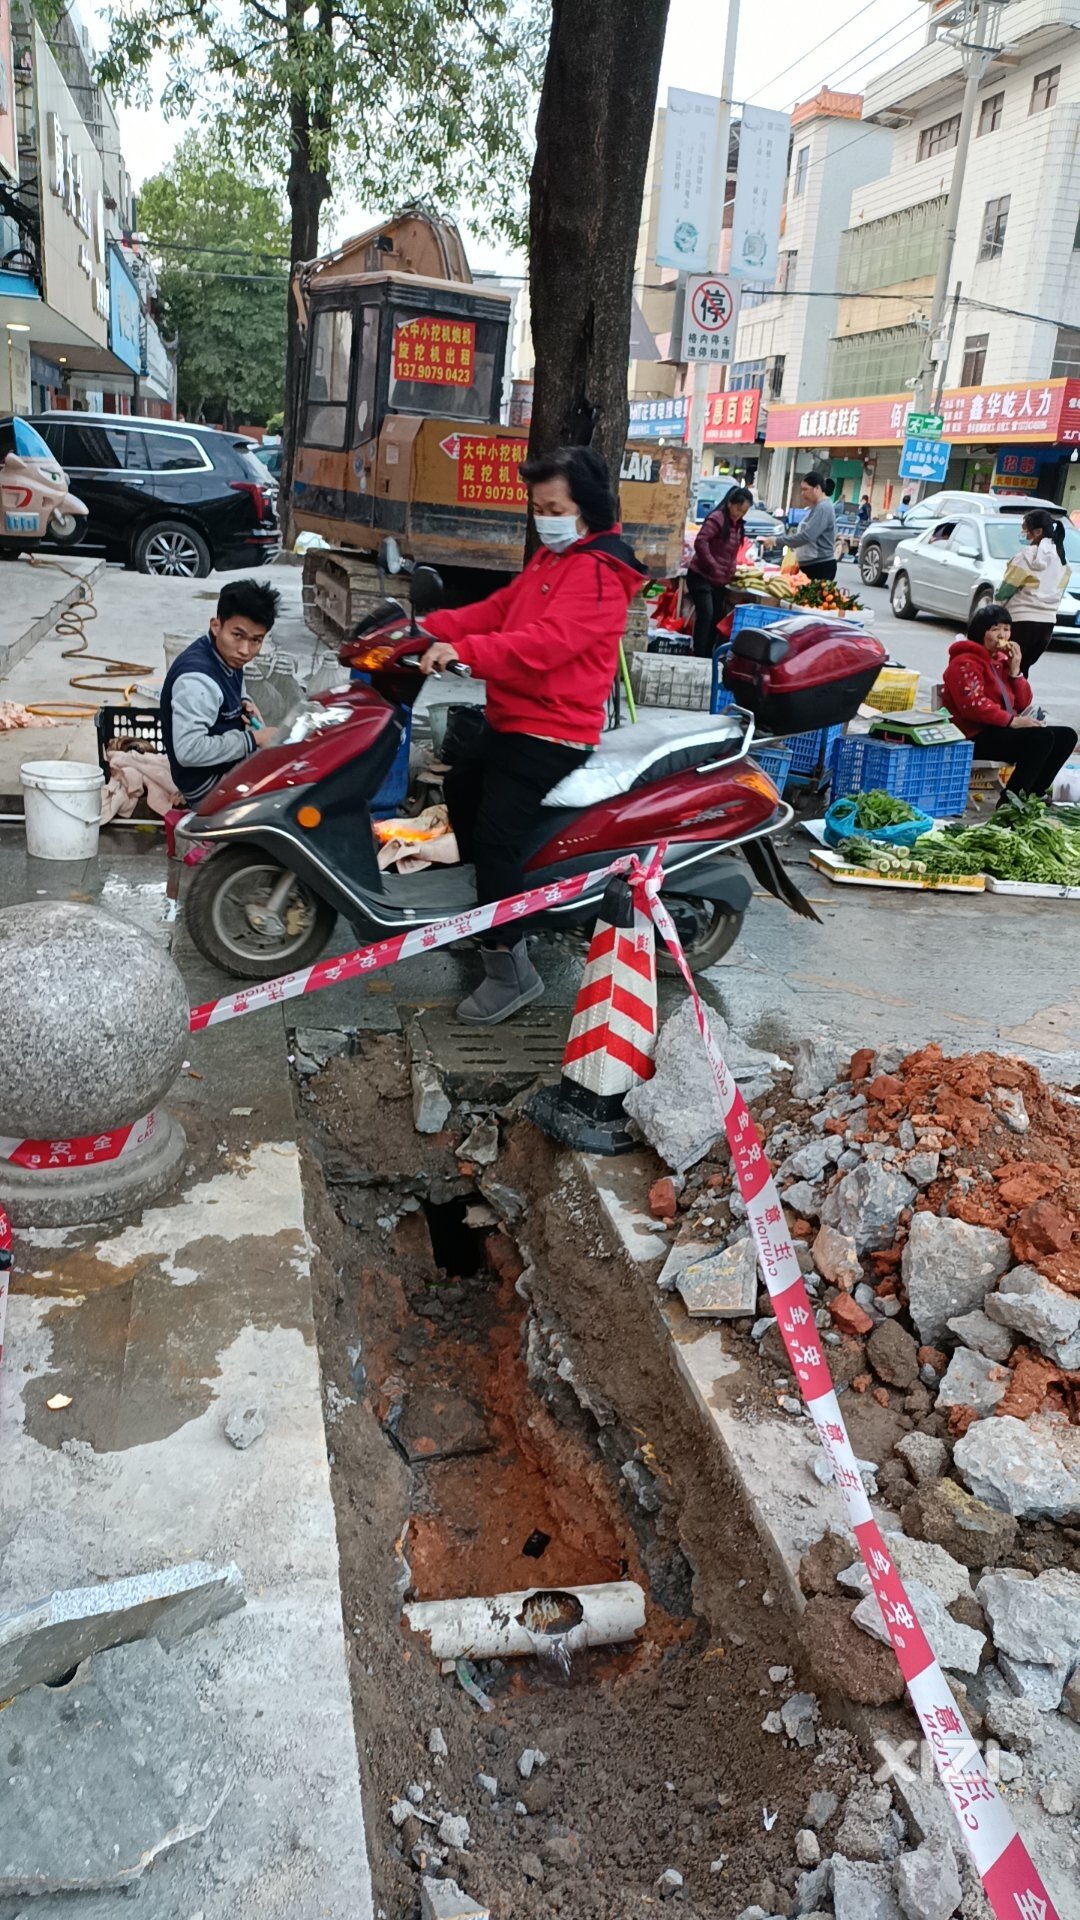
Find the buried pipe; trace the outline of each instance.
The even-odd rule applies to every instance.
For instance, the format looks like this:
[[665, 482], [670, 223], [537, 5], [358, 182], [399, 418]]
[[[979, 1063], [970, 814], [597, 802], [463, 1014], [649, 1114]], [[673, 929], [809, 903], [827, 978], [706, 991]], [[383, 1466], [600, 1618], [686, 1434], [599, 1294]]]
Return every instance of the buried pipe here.
[[491, 1596], [409, 1603], [404, 1610], [410, 1629], [427, 1639], [432, 1654], [442, 1662], [453, 1662], [460, 1658], [486, 1659], [536, 1655], [567, 1667], [573, 1653], [590, 1646], [618, 1644], [632, 1639], [645, 1625], [645, 1596], [640, 1584], [624, 1581], [561, 1589], [534, 1589]]

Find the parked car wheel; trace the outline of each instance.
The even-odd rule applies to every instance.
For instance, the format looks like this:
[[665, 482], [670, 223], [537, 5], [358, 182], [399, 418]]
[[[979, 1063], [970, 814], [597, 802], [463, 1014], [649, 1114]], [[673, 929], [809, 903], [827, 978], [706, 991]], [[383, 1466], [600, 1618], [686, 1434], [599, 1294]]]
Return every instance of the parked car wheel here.
[[881, 547], [876, 543], [871, 541], [861, 551], [859, 557], [859, 572], [863, 584], [869, 587], [875, 587], [885, 583], [886, 571], [883, 564]]
[[969, 613], [969, 623], [976, 613], [986, 606], [992, 604], [994, 599], [993, 590], [989, 587], [984, 587], [979, 589], [973, 598]]
[[163, 577], [203, 578], [210, 573], [212, 564], [210, 551], [203, 537], [187, 523], [174, 520], [161, 520], [148, 527], [138, 537], [133, 548], [133, 563], [137, 571]]
[[914, 620], [919, 613], [911, 597], [909, 578], [905, 572], [901, 571], [895, 575], [890, 596], [890, 601], [893, 614], [899, 619]]

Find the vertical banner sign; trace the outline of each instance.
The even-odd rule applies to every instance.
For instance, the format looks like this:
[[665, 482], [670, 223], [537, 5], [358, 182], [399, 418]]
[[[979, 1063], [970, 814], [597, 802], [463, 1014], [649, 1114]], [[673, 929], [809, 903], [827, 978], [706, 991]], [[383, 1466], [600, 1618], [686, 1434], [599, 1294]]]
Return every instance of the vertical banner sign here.
[[729, 270], [771, 284], [778, 271], [780, 222], [785, 193], [790, 132], [790, 116], [748, 105], [742, 112]]
[[664, 128], [659, 215], [655, 259], [657, 264], [689, 271], [704, 271], [709, 265], [721, 102], [715, 97], [669, 87]]
[[725, 365], [731, 361], [738, 316], [740, 288], [739, 281], [715, 274], [689, 276], [687, 280], [681, 357], [685, 362]]

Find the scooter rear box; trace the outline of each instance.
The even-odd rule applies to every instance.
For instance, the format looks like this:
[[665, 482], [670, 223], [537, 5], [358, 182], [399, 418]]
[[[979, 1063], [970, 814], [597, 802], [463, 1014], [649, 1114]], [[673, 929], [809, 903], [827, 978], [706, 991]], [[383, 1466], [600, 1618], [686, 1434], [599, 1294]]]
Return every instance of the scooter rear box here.
[[793, 616], [763, 628], [743, 628], [733, 636], [730, 653], [723, 670], [723, 683], [738, 704], [750, 711], [759, 727], [783, 736], [840, 724], [852, 718], [876, 679], [887, 656], [877, 640], [848, 620], [811, 616]]

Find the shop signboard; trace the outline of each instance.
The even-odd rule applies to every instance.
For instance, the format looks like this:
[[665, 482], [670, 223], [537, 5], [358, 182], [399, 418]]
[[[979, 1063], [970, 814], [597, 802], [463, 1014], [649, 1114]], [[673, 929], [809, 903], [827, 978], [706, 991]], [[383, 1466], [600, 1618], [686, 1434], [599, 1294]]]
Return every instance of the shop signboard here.
[[686, 438], [689, 416], [689, 400], [685, 397], [657, 400], [631, 401], [628, 437], [631, 441], [646, 439], [670, 439], [682, 442]]
[[707, 399], [707, 408], [704, 435], [705, 443], [751, 444], [756, 441], [761, 407], [761, 391], [758, 387], [744, 390], [710, 394]]
[[[949, 442], [984, 444], [1007, 440], [1052, 444], [1060, 440], [1080, 442], [1080, 382], [1057, 379], [955, 390], [944, 394], [941, 407], [943, 435]], [[885, 395], [815, 403], [809, 406], [772, 405], [769, 410], [768, 442], [769, 446], [900, 445], [909, 436], [911, 404], [909, 395]]]
[[940, 484], [944, 482], [952, 449], [950, 443], [916, 435], [909, 435], [904, 442], [899, 464], [899, 473], [901, 478]]
[[684, 362], [723, 365], [731, 361], [738, 318], [740, 285], [737, 280], [713, 274], [688, 277], [686, 288], [681, 356]]
[[1011, 449], [998, 451], [990, 484], [991, 492], [1010, 493], [1028, 492], [1034, 494], [1040, 491], [1040, 470], [1047, 462], [1057, 458], [1052, 449]]
[[106, 346], [108, 337], [108, 291], [105, 256], [102, 162], [61, 72], [39, 27], [34, 27], [33, 66], [39, 149], [41, 252], [45, 301], [52, 311], [95, 345]]
[[135, 374], [143, 372], [142, 336], [142, 309], [138, 290], [117, 248], [109, 247], [108, 254], [109, 325], [108, 341], [110, 352]]
[[770, 285], [778, 272], [780, 224], [786, 189], [791, 120], [787, 114], [745, 105], [741, 115], [738, 162], [731, 238], [730, 271], [745, 276]]
[[656, 264], [701, 273], [708, 268], [717, 175], [717, 154], [722, 112], [719, 98], [669, 87], [664, 124], [658, 227], [655, 257]]

